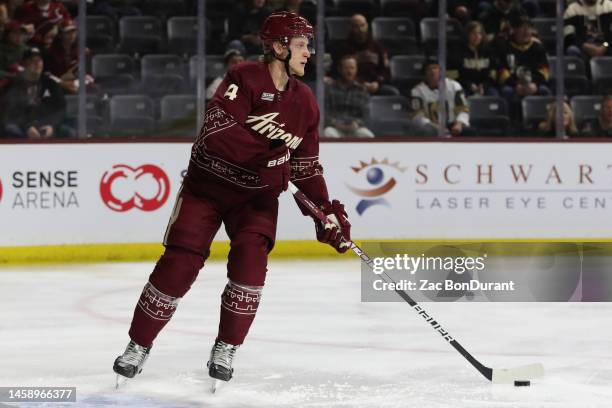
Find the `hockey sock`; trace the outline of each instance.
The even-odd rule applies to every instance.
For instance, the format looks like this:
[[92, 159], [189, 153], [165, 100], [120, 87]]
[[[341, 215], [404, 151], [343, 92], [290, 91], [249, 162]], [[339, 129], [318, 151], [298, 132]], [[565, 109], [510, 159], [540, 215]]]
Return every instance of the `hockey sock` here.
[[230, 280], [223, 291], [221, 298], [221, 306], [218, 339], [226, 343], [234, 345], [241, 345], [244, 340], [255, 317], [261, 296], [262, 286], [248, 286], [235, 283]]
[[141, 346], [150, 347], [158, 334], [168, 322], [174, 313], [181, 297], [189, 290], [204, 262], [204, 257], [191, 251], [176, 247], [167, 247], [165, 253], [160, 259], [143, 290], [137, 303], [129, 333], [131, 339]]
[[129, 333], [131, 339], [141, 346], [146, 347], [151, 347], [153, 341], [157, 335], [172, 317], [180, 300], [180, 298], [167, 295], [159, 291], [148, 281], [141, 294], [136, 307]]

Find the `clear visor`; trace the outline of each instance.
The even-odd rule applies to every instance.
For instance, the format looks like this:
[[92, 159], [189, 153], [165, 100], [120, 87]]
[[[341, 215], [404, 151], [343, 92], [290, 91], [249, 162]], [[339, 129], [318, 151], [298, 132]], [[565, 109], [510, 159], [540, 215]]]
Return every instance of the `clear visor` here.
[[315, 47], [314, 38], [310, 36], [303, 36], [299, 37], [295, 37], [291, 39], [289, 46], [292, 52], [292, 53], [296, 53], [300, 54], [307, 50], [311, 55], [315, 55]]

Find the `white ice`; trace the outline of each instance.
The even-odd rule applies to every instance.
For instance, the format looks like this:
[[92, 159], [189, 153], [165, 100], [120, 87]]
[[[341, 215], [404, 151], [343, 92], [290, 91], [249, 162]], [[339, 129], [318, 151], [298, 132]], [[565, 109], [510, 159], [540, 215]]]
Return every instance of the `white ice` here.
[[360, 265], [355, 261], [271, 261], [263, 301], [251, 331], [235, 362], [235, 378], [213, 396], [208, 391], [209, 382], [204, 367], [218, 326], [219, 296], [226, 280], [224, 262], [209, 262], [183, 301], [173, 319], [158, 338], [143, 372], [117, 392], [114, 388], [113, 359], [124, 350], [133, 307], [154, 263], [116, 263], [88, 265], [5, 267], [0, 269], [1, 306], [0, 333], [0, 386], [77, 386], [77, 404], [29, 404], [21, 406], [76, 407], [328, 407], [373, 408], [378, 407], [455, 408], [564, 407], [570, 408], [610, 407], [612, 403], [612, 304], [546, 303], [427, 303], [423, 305], [476, 357], [489, 367], [508, 367], [542, 361], [547, 375], [527, 388], [490, 384], [404, 303], [360, 303]]

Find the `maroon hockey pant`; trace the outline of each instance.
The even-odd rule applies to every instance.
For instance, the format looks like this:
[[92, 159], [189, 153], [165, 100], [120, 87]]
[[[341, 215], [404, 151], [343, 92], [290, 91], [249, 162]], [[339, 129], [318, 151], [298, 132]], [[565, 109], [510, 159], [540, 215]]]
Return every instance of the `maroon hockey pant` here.
[[227, 266], [228, 283], [222, 293], [218, 339], [233, 345], [242, 344], [255, 317], [266, 275], [268, 254], [274, 244], [278, 206], [277, 196], [266, 192], [248, 192], [232, 190], [215, 191], [218, 185], [212, 184], [208, 195], [196, 195], [185, 186], [179, 194], [169, 223], [164, 242], [166, 249], [156, 265], [137, 303], [129, 333], [131, 339], [142, 346], [151, 346], [155, 338], [172, 316], [180, 300], [190, 288], [209, 254], [210, 246], [216, 233], [223, 222], [231, 243]]

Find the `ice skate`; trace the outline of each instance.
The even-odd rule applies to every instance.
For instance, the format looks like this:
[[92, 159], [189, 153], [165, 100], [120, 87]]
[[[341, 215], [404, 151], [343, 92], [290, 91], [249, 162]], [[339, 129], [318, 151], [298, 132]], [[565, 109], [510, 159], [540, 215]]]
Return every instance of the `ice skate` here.
[[209, 360], [207, 364], [209, 371], [209, 375], [212, 381], [211, 386], [211, 392], [214, 393], [219, 385], [220, 381], [229, 381], [232, 377], [233, 371], [232, 364], [235, 354], [239, 347], [239, 346], [232, 345], [219, 340], [216, 340], [212, 348]]
[[122, 355], [117, 357], [114, 363], [113, 368], [114, 372], [117, 373], [116, 388], [125, 383], [127, 379], [132, 378], [141, 372], [144, 364], [149, 355], [151, 347], [144, 347], [137, 344], [133, 341], [130, 341]]

